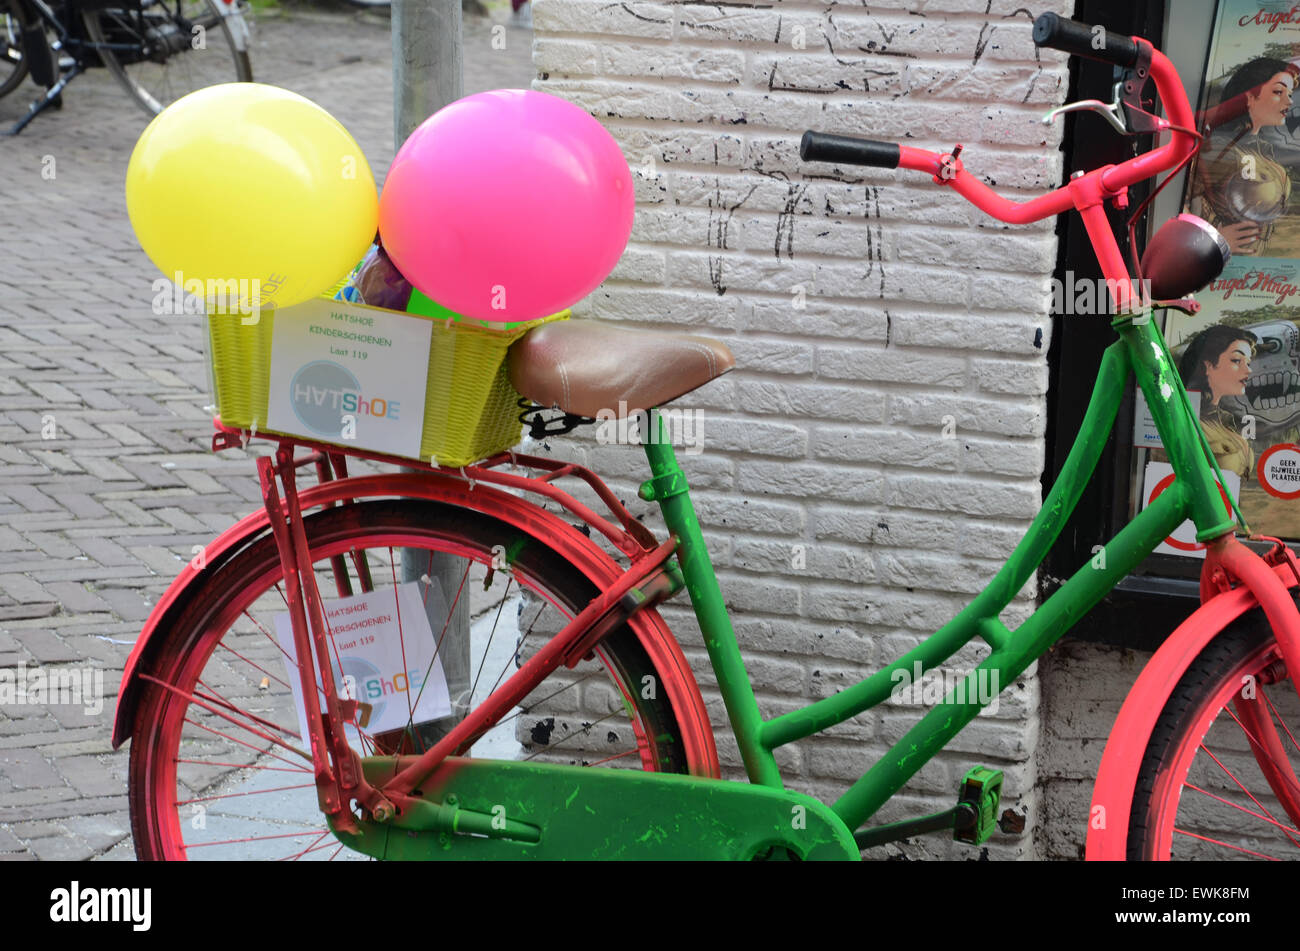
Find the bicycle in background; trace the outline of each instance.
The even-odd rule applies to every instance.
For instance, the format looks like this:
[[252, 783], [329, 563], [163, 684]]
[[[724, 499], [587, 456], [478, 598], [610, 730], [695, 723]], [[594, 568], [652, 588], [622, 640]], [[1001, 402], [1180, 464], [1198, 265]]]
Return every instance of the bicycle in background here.
[[27, 75], [46, 90], [7, 132], [15, 136], [46, 108], [61, 108], [64, 88], [87, 68], [105, 66], [146, 114], [154, 115], [180, 97], [201, 88], [223, 82], [253, 81], [249, 49], [251, 16], [244, 0], [0, 0], [0, 98], [16, 90]]

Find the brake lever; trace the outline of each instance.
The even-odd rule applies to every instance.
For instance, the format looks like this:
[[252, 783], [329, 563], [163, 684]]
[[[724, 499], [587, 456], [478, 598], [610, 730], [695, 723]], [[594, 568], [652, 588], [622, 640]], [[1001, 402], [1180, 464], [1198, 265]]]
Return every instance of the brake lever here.
[[1098, 113], [1121, 134], [1131, 134], [1125, 122], [1123, 114], [1120, 110], [1121, 102], [1117, 99], [1115, 103], [1108, 104], [1096, 99], [1091, 99], [1069, 103], [1051, 110], [1041, 120], [1043, 124], [1051, 124], [1057, 116], [1062, 114], [1083, 111], [1093, 111]]
[[1172, 127], [1168, 120], [1154, 115], [1144, 110], [1141, 104], [1141, 96], [1150, 77], [1151, 47], [1140, 43], [1138, 61], [1124, 72], [1113, 88], [1113, 102], [1108, 104], [1095, 99], [1070, 103], [1052, 110], [1042, 120], [1044, 124], [1050, 124], [1058, 114], [1080, 111], [1096, 111], [1119, 133], [1125, 135], [1135, 135], [1165, 131]]

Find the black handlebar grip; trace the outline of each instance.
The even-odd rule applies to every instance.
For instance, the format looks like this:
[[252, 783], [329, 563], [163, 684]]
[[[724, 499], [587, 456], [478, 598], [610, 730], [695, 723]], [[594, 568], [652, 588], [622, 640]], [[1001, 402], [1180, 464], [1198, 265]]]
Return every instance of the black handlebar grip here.
[[847, 164], [895, 169], [899, 166], [901, 154], [899, 144], [810, 131], [804, 132], [800, 145], [800, 157], [805, 161], [837, 162]]
[[1071, 54], [1117, 65], [1125, 68], [1133, 66], [1137, 61], [1139, 48], [1132, 38], [1099, 26], [1090, 26], [1049, 12], [1041, 15], [1035, 20], [1033, 28], [1033, 40], [1036, 46], [1053, 48]]

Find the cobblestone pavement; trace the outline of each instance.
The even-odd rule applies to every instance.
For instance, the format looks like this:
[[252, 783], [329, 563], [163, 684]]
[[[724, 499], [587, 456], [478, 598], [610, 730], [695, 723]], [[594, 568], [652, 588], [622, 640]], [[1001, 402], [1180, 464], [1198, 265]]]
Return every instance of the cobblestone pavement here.
[[[70, 705], [0, 706], [0, 859], [133, 858], [126, 799], [127, 751], [110, 749], [111, 726], [122, 666], [152, 605], [191, 556], [191, 547], [203, 544], [261, 503], [254, 468], [239, 450], [212, 455], [199, 318], [154, 316], [149, 305], [156, 271], [137, 245], [127, 221], [123, 185], [129, 154], [147, 119], [104, 70], [94, 70], [71, 83], [62, 110], [41, 116], [17, 139], [0, 139], [0, 205], [9, 224], [0, 235], [0, 647], [0, 670], [58, 665], [102, 671], [106, 698], [101, 711]], [[332, 12], [298, 7], [259, 19], [251, 55], [255, 78], [297, 91], [323, 105], [353, 133], [379, 178], [393, 157], [391, 45], [389, 21], [372, 13]], [[531, 33], [508, 22], [509, 5], [492, 13], [506, 28], [494, 35], [492, 18], [465, 18], [465, 92], [529, 85]], [[0, 102], [0, 126], [20, 117], [36, 88], [29, 83]]]

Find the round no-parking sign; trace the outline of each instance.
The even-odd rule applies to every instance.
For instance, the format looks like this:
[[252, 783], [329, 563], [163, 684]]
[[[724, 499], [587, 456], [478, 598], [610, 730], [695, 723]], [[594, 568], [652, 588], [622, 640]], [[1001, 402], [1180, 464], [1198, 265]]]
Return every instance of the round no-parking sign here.
[[1287, 500], [1300, 499], [1300, 445], [1283, 443], [1271, 447], [1260, 456], [1256, 472], [1259, 483], [1264, 490], [1277, 498]]

